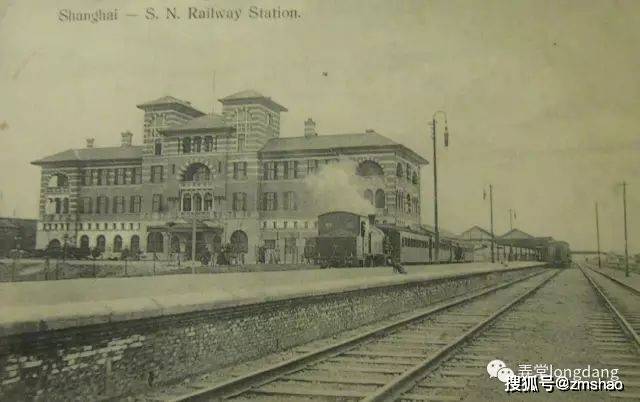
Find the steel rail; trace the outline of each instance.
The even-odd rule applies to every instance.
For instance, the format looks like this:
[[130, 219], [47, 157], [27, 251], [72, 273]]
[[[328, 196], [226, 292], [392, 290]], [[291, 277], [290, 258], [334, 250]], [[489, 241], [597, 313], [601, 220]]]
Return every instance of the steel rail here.
[[536, 276], [543, 274], [547, 271], [539, 271], [508, 282], [490, 287], [479, 292], [450, 301], [413, 315], [373, 329], [366, 332], [304, 354], [282, 362], [277, 363], [212, 386], [196, 390], [188, 394], [184, 394], [168, 400], [172, 402], [219, 400], [236, 396], [253, 388], [272, 381], [285, 374], [299, 370], [311, 364], [337, 355], [355, 347], [369, 340], [389, 334], [399, 328], [428, 317], [434, 314], [471, 301], [504, 288], [508, 287]]
[[583, 274], [594, 289], [599, 297], [603, 300], [606, 306], [612, 313], [615, 319], [622, 328], [632, 339], [634, 346], [640, 354], [640, 337], [633, 327], [631, 325], [624, 317], [621, 313], [613, 304], [603, 291], [602, 289], [579, 263], [578, 266]]
[[430, 357], [417, 364], [412, 368], [396, 378], [363, 400], [363, 402], [379, 402], [393, 400], [399, 397], [403, 393], [412, 388], [417, 382], [421, 380], [434, 368], [441, 362], [447, 359], [457, 347], [464, 343], [504, 313], [512, 308], [531, 295], [543, 286], [561, 271], [557, 270], [539, 284], [502, 307], [490, 316], [474, 326], [463, 334], [437, 351]]
[[614, 277], [599, 270], [589, 266], [585, 266], [586, 268], [603, 276], [614, 282], [635, 294], [639, 296], [640, 296], [640, 290], [630, 285], [625, 283]]

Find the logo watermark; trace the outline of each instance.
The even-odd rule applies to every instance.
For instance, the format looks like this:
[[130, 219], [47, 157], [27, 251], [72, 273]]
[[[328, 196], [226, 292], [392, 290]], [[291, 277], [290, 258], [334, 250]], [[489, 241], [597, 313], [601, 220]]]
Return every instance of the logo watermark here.
[[539, 392], [541, 388], [550, 393], [556, 390], [561, 392], [568, 391], [624, 391], [624, 385], [619, 376], [619, 369], [594, 368], [590, 366], [578, 368], [556, 368], [551, 364], [519, 364], [517, 374], [501, 360], [496, 359], [487, 363], [487, 371], [490, 378], [496, 378], [504, 384], [506, 392], [520, 392], [524, 393]]

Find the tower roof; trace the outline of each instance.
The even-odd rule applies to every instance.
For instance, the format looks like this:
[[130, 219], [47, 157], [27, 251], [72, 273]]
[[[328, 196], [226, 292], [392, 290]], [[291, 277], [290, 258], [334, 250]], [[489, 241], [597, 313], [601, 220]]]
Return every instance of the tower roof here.
[[153, 100], [136, 105], [139, 109], [143, 109], [156, 108], [163, 106], [172, 106], [177, 107], [182, 110], [195, 117], [200, 116], [205, 114], [193, 106], [192, 106], [190, 102], [179, 99], [172, 96], [164, 96]]
[[218, 100], [223, 104], [242, 104], [254, 102], [260, 103], [272, 109], [282, 112], [289, 111], [285, 107], [274, 101], [269, 97], [265, 96], [259, 92], [254, 90], [245, 90], [232, 94]]

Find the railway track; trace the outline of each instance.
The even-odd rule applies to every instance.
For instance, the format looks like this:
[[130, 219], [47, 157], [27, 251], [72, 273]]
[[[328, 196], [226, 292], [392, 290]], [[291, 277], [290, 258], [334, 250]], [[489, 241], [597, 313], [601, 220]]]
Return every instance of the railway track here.
[[[165, 399], [175, 401], [217, 400], [250, 401], [351, 400], [382, 401], [395, 399], [421, 379], [431, 369], [450, 357], [453, 353], [503, 314], [531, 295], [553, 277], [558, 271], [543, 271], [463, 297], [458, 298], [429, 309], [424, 309], [414, 315], [385, 325], [343, 341], [315, 350], [304, 353], [289, 360], [213, 386], [200, 388], [192, 392]], [[479, 358], [486, 364], [486, 356], [479, 354]]]
[[589, 329], [596, 340], [597, 347], [604, 357], [600, 363], [605, 366], [619, 369], [625, 388], [625, 392], [609, 394], [611, 398], [615, 398], [640, 401], [640, 292], [608, 275], [596, 270], [581, 266], [581, 270], [609, 313], [597, 314], [593, 316], [589, 323]]

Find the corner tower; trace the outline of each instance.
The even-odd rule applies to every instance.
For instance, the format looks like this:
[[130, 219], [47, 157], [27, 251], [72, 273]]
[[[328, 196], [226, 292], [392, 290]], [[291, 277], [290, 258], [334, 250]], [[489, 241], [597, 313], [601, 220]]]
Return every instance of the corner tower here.
[[227, 124], [236, 128], [236, 137], [235, 152], [256, 152], [270, 139], [279, 137], [280, 133], [280, 113], [288, 111], [285, 107], [277, 103], [270, 98], [252, 90], [246, 90], [228, 96], [219, 100], [223, 104], [222, 112]]

